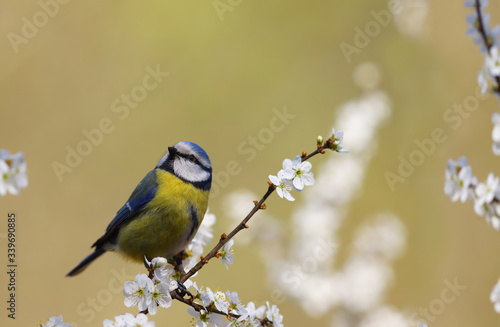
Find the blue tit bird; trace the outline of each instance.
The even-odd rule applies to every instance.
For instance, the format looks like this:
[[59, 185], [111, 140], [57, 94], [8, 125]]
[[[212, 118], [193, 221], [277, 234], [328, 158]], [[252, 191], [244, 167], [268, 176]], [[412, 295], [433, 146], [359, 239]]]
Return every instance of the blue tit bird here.
[[116, 214], [103, 235], [92, 246], [96, 250], [66, 275], [71, 276], [79, 274], [93, 261], [107, 251], [116, 251], [133, 260], [143, 262], [145, 257], [149, 260], [159, 256], [170, 258], [181, 252], [189, 243], [196, 233], [204, 217], [207, 207], [212, 178], [212, 168], [210, 160], [205, 151], [199, 145], [189, 142], [181, 142], [168, 149], [155, 168], [148, 173], [137, 186], [126, 203]]

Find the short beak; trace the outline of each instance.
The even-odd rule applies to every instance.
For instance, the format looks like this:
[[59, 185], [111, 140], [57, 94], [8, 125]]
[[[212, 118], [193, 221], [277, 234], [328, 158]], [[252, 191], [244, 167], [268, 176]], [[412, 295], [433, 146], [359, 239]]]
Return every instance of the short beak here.
[[177, 153], [177, 149], [174, 147], [168, 147], [169, 154], [172, 156], [175, 156]]

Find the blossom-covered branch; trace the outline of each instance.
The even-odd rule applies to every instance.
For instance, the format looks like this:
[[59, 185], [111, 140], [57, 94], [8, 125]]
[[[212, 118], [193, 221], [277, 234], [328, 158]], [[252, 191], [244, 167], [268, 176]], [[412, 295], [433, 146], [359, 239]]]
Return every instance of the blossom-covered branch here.
[[494, 176], [493, 173], [489, 173], [486, 183], [479, 183], [476, 177], [472, 175], [472, 170], [471, 166], [467, 164], [467, 159], [461, 156], [456, 162], [452, 160], [448, 160], [448, 164], [445, 173], [446, 180], [444, 190], [453, 202], [460, 200], [461, 202], [474, 201], [474, 210], [480, 216], [485, 218], [488, 224], [492, 226], [495, 230], [500, 230], [500, 191], [499, 178]]
[[[259, 209], [265, 209], [264, 203], [271, 194], [277, 189], [281, 198], [289, 192], [292, 188], [291, 183], [300, 192], [304, 185], [311, 185], [315, 182], [310, 171], [311, 165], [302, 165], [305, 161], [318, 154], [324, 154], [327, 149], [343, 153], [347, 153], [348, 149], [343, 146], [343, 131], [339, 129], [336, 133], [334, 129], [332, 135], [329, 139], [323, 142], [322, 138], [318, 136], [317, 144], [317, 148], [309, 154], [303, 152], [301, 156], [297, 156], [293, 162], [289, 159], [285, 159], [283, 163], [283, 170], [278, 173], [281, 177], [270, 176], [271, 181], [266, 192], [259, 201], [254, 201], [254, 207], [244, 219], [227, 235], [223, 234], [218, 243], [206, 256], [202, 257], [198, 264], [180, 277], [180, 282], [184, 282], [196, 273], [210, 260], [217, 256], [218, 251], [241, 230], [248, 228], [247, 223], [255, 214]], [[291, 195], [286, 198], [293, 201]]]
[[[476, 177], [472, 175], [472, 168], [467, 163], [467, 158], [463, 156], [456, 161], [449, 160], [445, 172], [445, 183], [444, 190], [453, 202], [460, 200], [462, 202], [473, 201], [475, 212], [486, 219], [487, 223], [496, 230], [500, 230], [500, 190], [499, 179], [492, 172], [488, 175], [486, 183], [479, 183]], [[483, 95], [488, 89], [500, 98], [500, 57], [498, 48], [499, 44], [500, 26], [496, 25], [492, 30], [489, 25], [490, 14], [484, 11], [488, 4], [488, 0], [466, 0], [465, 7], [474, 8], [474, 12], [468, 15], [466, 19], [470, 26], [466, 34], [473, 37], [476, 44], [480, 45], [480, 52], [485, 53], [484, 64], [478, 75], [478, 81]], [[493, 141], [492, 150], [494, 155], [500, 155], [500, 113], [493, 113], [491, 120], [494, 125], [492, 136]], [[494, 304], [495, 311], [500, 312], [500, 280], [490, 293], [490, 299]], [[490, 88], [490, 82], [493, 84]]]
[[500, 83], [500, 58], [498, 50], [500, 31], [500, 26], [496, 25], [494, 28], [490, 28], [489, 23], [490, 14], [482, 11], [488, 6], [488, 0], [467, 0], [464, 6], [474, 8], [474, 12], [468, 15], [466, 20], [470, 26], [466, 33], [468, 35], [473, 37], [476, 44], [480, 45], [480, 50], [482, 53], [486, 53], [483, 67], [479, 73], [478, 78], [478, 82], [481, 87], [482, 94], [484, 94], [488, 88], [490, 80], [494, 83], [489, 90], [500, 96], [500, 91], [499, 87]]

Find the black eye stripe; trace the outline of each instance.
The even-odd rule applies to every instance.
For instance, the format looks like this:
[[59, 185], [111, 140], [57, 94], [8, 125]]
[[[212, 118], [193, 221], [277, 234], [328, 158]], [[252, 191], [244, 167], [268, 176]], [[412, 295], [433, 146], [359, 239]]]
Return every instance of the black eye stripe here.
[[190, 154], [185, 154], [177, 153], [178, 156], [190, 161], [191, 161], [200, 165], [202, 164], [199, 161], [194, 155]]

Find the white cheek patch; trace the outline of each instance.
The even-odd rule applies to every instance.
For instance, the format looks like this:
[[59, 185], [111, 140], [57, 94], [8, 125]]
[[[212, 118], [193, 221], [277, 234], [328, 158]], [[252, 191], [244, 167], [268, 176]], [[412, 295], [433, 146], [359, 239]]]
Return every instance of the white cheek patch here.
[[173, 168], [176, 175], [188, 181], [193, 182], [199, 182], [204, 181], [209, 179], [210, 173], [204, 170], [196, 164], [182, 158], [177, 157], [174, 161]]

